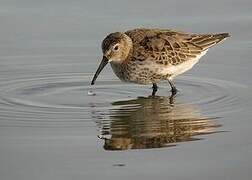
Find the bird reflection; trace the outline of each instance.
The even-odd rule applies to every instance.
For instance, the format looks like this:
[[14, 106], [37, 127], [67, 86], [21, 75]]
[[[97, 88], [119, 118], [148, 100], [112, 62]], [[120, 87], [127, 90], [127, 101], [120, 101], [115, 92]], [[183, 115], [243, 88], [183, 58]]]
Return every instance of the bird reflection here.
[[158, 148], [174, 146], [179, 142], [199, 140], [200, 138], [194, 137], [197, 135], [202, 135], [216, 132], [215, 128], [221, 126], [214, 122], [213, 118], [203, 118], [197, 108], [189, 104], [178, 104], [173, 102], [169, 97], [153, 96], [149, 97], [141, 97], [131, 100], [120, 101], [112, 103], [113, 108], [109, 111], [108, 120], [102, 120], [100, 125], [101, 131], [99, 138], [104, 140], [104, 149], [109, 150], [145, 149], [152, 148]]

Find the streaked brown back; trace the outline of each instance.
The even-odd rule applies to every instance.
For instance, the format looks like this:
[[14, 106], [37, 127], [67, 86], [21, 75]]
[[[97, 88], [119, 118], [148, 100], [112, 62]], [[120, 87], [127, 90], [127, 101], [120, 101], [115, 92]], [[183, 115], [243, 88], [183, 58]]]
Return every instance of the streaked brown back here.
[[211, 34], [191, 34], [169, 30], [155, 29], [136, 29], [125, 32], [132, 39], [134, 47], [133, 58], [135, 60], [143, 61], [147, 59], [155, 61], [157, 63], [167, 65], [177, 65], [182, 63], [193, 58], [196, 58], [209, 48], [218, 43], [227, 37], [229, 37], [229, 33]]

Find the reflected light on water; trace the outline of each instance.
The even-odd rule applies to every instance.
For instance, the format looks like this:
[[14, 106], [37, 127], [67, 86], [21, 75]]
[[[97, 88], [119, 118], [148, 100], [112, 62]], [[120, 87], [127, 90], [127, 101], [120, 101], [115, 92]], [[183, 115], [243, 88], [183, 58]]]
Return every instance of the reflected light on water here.
[[158, 148], [174, 146], [179, 142], [199, 140], [200, 138], [194, 136], [208, 134], [217, 132], [216, 128], [220, 126], [213, 120], [217, 118], [207, 118], [202, 116], [197, 108], [189, 104], [185, 104], [171, 103], [170, 98], [168, 97], [154, 96], [156, 97], [141, 97], [131, 100], [119, 101], [112, 103], [113, 108], [109, 112], [108, 119], [103, 119], [99, 124], [101, 135], [97, 136], [104, 141], [104, 150], [116, 150], [139, 149]]

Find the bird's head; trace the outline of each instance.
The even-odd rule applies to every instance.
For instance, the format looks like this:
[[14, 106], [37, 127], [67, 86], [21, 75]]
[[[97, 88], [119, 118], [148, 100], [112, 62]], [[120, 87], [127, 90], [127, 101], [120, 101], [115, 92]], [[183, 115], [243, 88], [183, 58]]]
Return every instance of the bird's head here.
[[108, 62], [113, 63], [124, 63], [127, 59], [133, 46], [133, 44], [131, 38], [124, 33], [119, 32], [115, 32], [110, 34], [103, 40], [102, 45], [103, 58], [95, 74], [91, 83], [92, 86], [95, 82], [95, 81], [99, 74], [102, 70], [107, 64]]

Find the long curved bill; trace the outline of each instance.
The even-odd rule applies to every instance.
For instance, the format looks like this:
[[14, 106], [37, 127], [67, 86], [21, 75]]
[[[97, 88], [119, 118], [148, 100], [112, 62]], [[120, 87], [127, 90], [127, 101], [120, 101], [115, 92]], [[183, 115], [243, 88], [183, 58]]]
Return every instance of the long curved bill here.
[[103, 58], [94, 76], [92, 80], [91, 85], [95, 85], [94, 84], [98, 76], [103, 69], [107, 64], [108, 62], [108, 60], [104, 55]]

